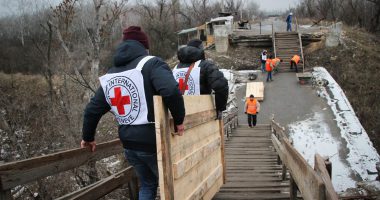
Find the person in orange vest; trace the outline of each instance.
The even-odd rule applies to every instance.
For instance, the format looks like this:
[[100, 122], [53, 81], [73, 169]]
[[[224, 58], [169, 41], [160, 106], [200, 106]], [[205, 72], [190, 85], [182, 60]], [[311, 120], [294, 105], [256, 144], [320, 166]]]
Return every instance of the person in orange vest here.
[[249, 98], [246, 100], [245, 105], [245, 114], [249, 115], [248, 116], [248, 124], [250, 128], [254, 127], [256, 126], [257, 118], [257, 114], [259, 113], [260, 109], [260, 103], [255, 99], [253, 94], [251, 94]]
[[274, 68], [272, 61], [273, 57], [271, 54], [268, 59], [266, 61], [265, 68], [267, 72], [267, 77], [266, 81], [268, 82], [269, 80], [272, 81], [273, 81], [272, 76], [272, 72]]
[[298, 55], [294, 55], [291, 60], [290, 63], [291, 67], [290, 65], [290, 70], [291, 68], [292, 70], [294, 65], [296, 73], [298, 73], [298, 68], [297, 64], [301, 62], [302, 62], [301, 59], [302, 58]]
[[278, 72], [278, 67], [281, 62], [283, 62], [283, 60], [277, 57], [277, 58], [272, 59], [272, 65], [274, 69], [273, 68], [273, 72]]

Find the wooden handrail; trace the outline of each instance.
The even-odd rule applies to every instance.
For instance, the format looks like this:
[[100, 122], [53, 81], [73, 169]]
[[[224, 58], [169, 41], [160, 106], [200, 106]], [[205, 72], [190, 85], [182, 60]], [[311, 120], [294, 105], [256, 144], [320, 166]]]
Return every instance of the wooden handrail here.
[[305, 61], [303, 52], [303, 48], [301, 34], [299, 30], [299, 26], [296, 15], [295, 17], [296, 21], [296, 31], [298, 34], [300, 47], [301, 53], [300, 51], [301, 55], [302, 62], [303, 68], [303, 73], [305, 70]]
[[[275, 148], [283, 164], [289, 170], [291, 177], [291, 182], [295, 182], [296, 185], [291, 187], [298, 187], [301, 192], [304, 199], [309, 200], [338, 200], [338, 196], [335, 191], [332, 184], [330, 177], [324, 164], [324, 160], [317, 153], [315, 156], [315, 165], [314, 169], [310, 166], [300, 153], [294, 148], [289, 140], [286, 136], [284, 130], [286, 130], [271, 118], [271, 128], [273, 132], [272, 137], [272, 141]], [[291, 196], [295, 199], [293, 192], [291, 192]], [[295, 190], [293, 188], [291, 191]]]
[[298, 32], [300, 46], [301, 54], [302, 63], [303, 67], [303, 73], [305, 69], [305, 61], [303, 51], [302, 40], [300, 32]]
[[273, 48], [274, 54], [274, 58], [277, 58], [276, 49], [275, 37], [275, 33], [272, 32], [272, 38]]
[[78, 148], [55, 153], [47, 155], [14, 162], [6, 163], [0, 166], [0, 191], [10, 189], [18, 185], [21, 185], [36, 180], [81, 166], [91, 161], [99, 160], [122, 152], [122, 147], [119, 140], [113, 140], [108, 142], [102, 143], [97, 145], [97, 149], [94, 153], [85, 148]]
[[[98, 144], [95, 152], [91, 152], [88, 148], [77, 148], [28, 159], [2, 164], [0, 164], [0, 199], [11, 199], [11, 195], [10, 190], [16, 186], [25, 184], [53, 175], [79, 167], [90, 162], [95, 161], [121, 153], [122, 149], [119, 139], [114, 140]], [[137, 186], [137, 180], [135, 176], [132, 172], [132, 168], [126, 168], [120, 172], [103, 179], [98, 182], [62, 197], [62, 199], [73, 198], [75, 195], [82, 199], [93, 199], [94, 195], [104, 195], [106, 194], [105, 190], [97, 190], [96, 188], [101, 185], [112, 185], [112, 187], [106, 189], [108, 192], [113, 190], [120, 186], [121, 182], [126, 183], [135, 179], [136, 179], [135, 183]], [[202, 124], [211, 120], [215, 120], [216, 114], [216, 110], [210, 110], [188, 115], [187, 115], [184, 124], [185, 128], [191, 128]], [[225, 117], [222, 123], [231, 129], [236, 127], [238, 118], [238, 110], [236, 109]], [[96, 194], [91, 195], [85, 193], [96, 190]], [[136, 194], [131, 194], [136, 196]]]
[[56, 199], [57, 200], [73, 200], [77, 199], [84, 200], [89, 200], [98, 199], [106, 195], [125, 184], [136, 176], [135, 172], [132, 166], [129, 167], [119, 172], [99, 181], [90, 185], [80, 189], [74, 192], [61, 197]]

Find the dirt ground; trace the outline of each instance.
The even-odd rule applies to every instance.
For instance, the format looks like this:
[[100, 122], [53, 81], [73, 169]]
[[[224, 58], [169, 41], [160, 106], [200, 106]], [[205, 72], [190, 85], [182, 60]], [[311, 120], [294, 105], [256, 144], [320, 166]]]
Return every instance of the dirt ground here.
[[241, 70], [249, 70], [258, 69], [259, 67], [259, 57], [264, 48], [260, 48], [240, 47], [229, 47], [229, 49], [227, 53], [226, 54], [222, 54], [218, 53], [213, 50], [206, 51], [206, 58], [208, 58], [214, 61], [218, 64], [220, 68], [228, 69]]

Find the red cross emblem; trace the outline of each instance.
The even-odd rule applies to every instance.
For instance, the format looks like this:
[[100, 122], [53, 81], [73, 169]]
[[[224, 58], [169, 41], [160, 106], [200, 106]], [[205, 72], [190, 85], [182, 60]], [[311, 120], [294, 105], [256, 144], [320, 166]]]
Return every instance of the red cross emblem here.
[[[182, 90], [184, 86], [184, 80], [185, 79], [181, 78], [179, 80], [179, 89]], [[188, 85], [186, 84], [185, 90], [188, 90]]]
[[121, 87], [115, 87], [114, 90], [114, 98], [110, 98], [111, 104], [112, 106], [116, 106], [118, 111], [119, 115], [124, 115], [125, 113], [124, 105], [129, 105], [130, 103], [130, 96], [122, 96], [121, 91]]

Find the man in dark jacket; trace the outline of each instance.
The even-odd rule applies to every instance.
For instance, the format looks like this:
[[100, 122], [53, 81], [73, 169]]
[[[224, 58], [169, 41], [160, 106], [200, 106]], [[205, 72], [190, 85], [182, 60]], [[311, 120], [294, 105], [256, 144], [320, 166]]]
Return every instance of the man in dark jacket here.
[[[173, 70], [173, 74], [178, 83], [180, 87], [186, 87], [181, 89], [187, 90], [185, 94], [193, 95], [206, 94], [211, 94], [213, 89], [215, 92], [215, 101], [218, 119], [221, 119], [222, 115], [222, 111], [226, 110], [226, 106], [229, 92], [228, 83], [222, 72], [219, 71], [217, 66], [213, 63], [205, 59], [204, 49], [203, 48], [202, 41], [198, 39], [195, 39], [188, 42], [187, 46], [180, 49], [177, 53], [178, 58], [180, 62]], [[188, 78], [186, 84], [184, 84], [184, 75], [188, 72], [186, 71], [191, 71], [190, 75], [194, 80]], [[187, 69], [193, 67], [193, 70], [189, 70]]]
[[83, 133], [81, 147], [90, 147], [93, 152], [96, 145], [94, 137], [97, 125], [102, 116], [110, 110], [115, 116], [119, 125], [119, 137], [125, 149], [125, 154], [129, 163], [134, 167], [140, 180], [141, 186], [139, 194], [139, 199], [150, 200], [155, 198], [158, 185], [158, 173], [156, 151], [156, 144], [154, 120], [153, 95], [161, 95], [165, 104], [169, 109], [172, 115], [179, 135], [183, 135], [184, 129], [182, 124], [184, 119], [185, 113], [183, 98], [173, 77], [170, 69], [166, 63], [159, 58], [148, 55], [149, 44], [146, 34], [141, 31], [140, 27], [132, 26], [123, 31], [123, 42], [118, 46], [114, 60], [114, 66], [104, 76], [100, 77], [101, 86], [86, 107], [84, 114]]

